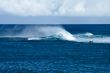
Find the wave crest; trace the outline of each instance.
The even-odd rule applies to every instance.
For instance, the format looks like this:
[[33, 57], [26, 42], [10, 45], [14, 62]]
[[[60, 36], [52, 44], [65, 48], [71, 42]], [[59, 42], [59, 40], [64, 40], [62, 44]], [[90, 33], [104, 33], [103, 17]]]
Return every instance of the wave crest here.
[[[60, 39], [61, 40], [75, 41], [77, 39], [71, 33], [65, 30], [63, 27], [60, 26], [45, 26], [45, 27], [42, 27], [43, 26], [35, 27], [30, 30], [30, 27], [24, 30], [21, 35], [23, 36], [23, 33], [25, 33], [25, 36], [27, 35], [28, 36], [28, 40], [41, 40], [41, 39]], [[27, 31], [28, 31], [28, 33], [26, 34]], [[34, 32], [33, 31], [34, 31]], [[29, 32], [30, 32], [30, 33]], [[31, 32], [32, 32], [32, 33]]]

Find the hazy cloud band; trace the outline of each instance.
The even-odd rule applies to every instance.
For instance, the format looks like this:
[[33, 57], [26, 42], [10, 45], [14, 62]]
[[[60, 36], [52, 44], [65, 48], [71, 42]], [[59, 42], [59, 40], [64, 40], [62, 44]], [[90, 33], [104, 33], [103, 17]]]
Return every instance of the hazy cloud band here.
[[4, 13], [13, 15], [22, 16], [110, 16], [110, 9], [109, 11], [110, 7], [110, 0], [0, 0], [0, 14], [4, 14]]

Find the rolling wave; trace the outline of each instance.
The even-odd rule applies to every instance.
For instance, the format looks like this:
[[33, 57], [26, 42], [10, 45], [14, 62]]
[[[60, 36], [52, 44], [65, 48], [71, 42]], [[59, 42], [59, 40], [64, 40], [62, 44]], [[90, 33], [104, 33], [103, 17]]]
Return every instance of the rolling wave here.
[[[88, 32], [84, 33], [74, 34], [69, 35], [66, 33], [65, 35], [64, 32], [62, 32], [62, 33], [54, 35], [52, 35], [44, 37], [31, 37], [27, 39], [30, 40], [64, 40], [76, 42], [80, 42], [89, 43], [89, 42], [96, 43], [110, 43], [110, 36], [102, 35], [96, 35], [92, 33]], [[67, 37], [67, 35], [68, 35], [68, 36]], [[70, 38], [71, 37], [73, 38]]]
[[96, 35], [92, 33], [88, 32], [86, 33], [78, 34], [74, 34], [74, 35], [76, 38], [76, 42], [87, 42], [100, 43], [110, 43], [110, 36], [104, 35]]
[[[61, 26], [48, 26], [50, 25], [42, 26], [37, 26], [34, 25], [30, 26], [14, 26], [10, 28], [8, 27], [10, 26], [5, 27], [7, 26], [4, 27], [6, 28], [2, 27], [3, 31], [3, 34], [1, 34], [1, 37], [16, 38], [14, 37], [21, 38], [27, 38], [29, 40], [47, 40], [51, 39], [51, 40], [55, 39], [56, 41], [56, 39], [63, 40], [71, 41], [75, 41], [76, 38], [69, 32]], [[7, 32], [4, 32], [5, 31]]]
[[64, 28], [62, 27], [64, 26], [48, 26], [50, 25], [42, 26], [33, 26], [35, 25], [29, 26], [19, 26], [14, 25], [12, 26], [4, 26], [2, 27], [1, 25], [0, 30], [1, 30], [0, 33], [0, 38], [3, 37], [10, 38], [14, 39], [12, 38], [16, 39], [16, 37], [19, 38], [27, 38], [25, 39], [30, 41], [31, 40], [63, 40], [77, 42], [83, 42], [87, 43], [85, 42], [101, 43], [110, 43], [110, 37], [109, 35], [95, 34], [94, 34], [90, 32], [83, 33], [71, 34], [72, 33], [68, 31]]
[[[36, 37], [37, 36], [29, 37], [28, 36], [28, 40], [64, 40], [71, 41], [75, 41], [76, 39], [72, 34], [63, 29], [62, 29], [58, 31], [54, 30], [56, 31], [51, 31], [54, 29], [47, 29], [49, 30], [48, 33], [51, 32], [50, 34], [46, 35], [46, 34], [42, 36]], [[46, 31], [46, 33], [47, 33], [47, 32]]]

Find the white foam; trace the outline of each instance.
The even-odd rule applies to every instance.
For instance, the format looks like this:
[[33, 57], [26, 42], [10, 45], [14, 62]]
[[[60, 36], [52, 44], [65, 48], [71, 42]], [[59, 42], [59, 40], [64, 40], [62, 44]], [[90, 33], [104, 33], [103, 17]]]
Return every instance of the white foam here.
[[[89, 34], [86, 33], [82, 33], [84, 34], [74, 34], [74, 35], [76, 38], [76, 42], [91, 42], [92, 41], [94, 43], [110, 43], [110, 36], [100, 35], [95, 35], [91, 33], [90, 34], [88, 33]], [[89, 35], [93, 37], [91, 37], [87, 36]], [[86, 34], [87, 34], [88, 35], [84, 35]]]
[[35, 37], [32, 37], [28, 38], [28, 40], [43, 40], [40, 38]]
[[89, 32], [88, 32], [84, 34], [86, 35], [84, 36], [86, 36], [90, 37], [94, 35], [95, 34], [93, 34]]
[[[25, 33], [25, 37], [27, 35], [28, 36], [28, 40], [40, 40], [40, 39], [44, 39], [45, 38], [47, 39], [48, 37], [52, 36], [53, 38], [57, 38], [62, 40], [75, 41], [76, 38], [70, 33], [60, 26], [45, 26], [44, 28], [43, 26], [34, 27], [34, 28], [30, 29], [30, 27], [24, 30], [22, 33]], [[29, 34], [26, 34], [27, 31]], [[34, 31], [34, 32], [33, 31]], [[29, 32], [30, 32], [30, 33]]]

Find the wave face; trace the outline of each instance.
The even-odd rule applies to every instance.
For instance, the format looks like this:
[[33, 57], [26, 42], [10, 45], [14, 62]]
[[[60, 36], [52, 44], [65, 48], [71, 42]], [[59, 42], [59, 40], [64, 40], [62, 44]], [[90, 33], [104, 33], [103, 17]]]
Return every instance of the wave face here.
[[[62, 26], [57, 25], [51, 26], [53, 25], [41, 25], [43, 26], [39, 25], [0, 25], [0, 37], [8, 37], [12, 38], [15, 37], [24, 38], [28, 38], [25, 40], [64, 40], [68, 41], [81, 42], [88, 43], [86, 42], [101, 43], [110, 43], [110, 26], [106, 25], [80, 25], [75, 26], [71, 25], [73, 26], [69, 25], [67, 26], [66, 24], [66, 26], [62, 25]], [[68, 27], [68, 30], [67, 28]]]
[[5, 30], [3, 26], [2, 30], [3, 28], [4, 30], [2, 31], [8, 31], [3, 33], [6, 33], [1, 36], [6, 37], [15, 37], [28, 38], [28, 40], [36, 40], [51, 39], [52, 40], [53, 39], [66, 40], [71, 41], [75, 41], [75, 37], [69, 32], [65, 30], [62, 26], [48, 26], [50, 25], [42, 26], [39, 25], [39, 26], [34, 25], [30, 26], [22, 26], [16, 25], [18, 26], [13, 26], [10, 28], [9, 29], [10, 25], [7, 30], [7, 27]]
[[[30, 34], [24, 34], [26, 35], [29, 37], [28, 40], [35, 40], [48, 39], [59, 39], [63, 40], [74, 41], [75, 39], [75, 38], [72, 34], [67, 31], [62, 27], [60, 26], [61, 27], [57, 26], [44, 26], [46, 27], [38, 26], [40, 27], [35, 27], [30, 30], [29, 29], [30, 27], [26, 29], [22, 32], [22, 34], [27, 32], [28, 31], [31, 35], [32, 36], [28, 36]], [[32, 31], [36, 31], [33, 33], [31, 33]], [[34, 34], [34, 35], [33, 36], [33, 34]]]

